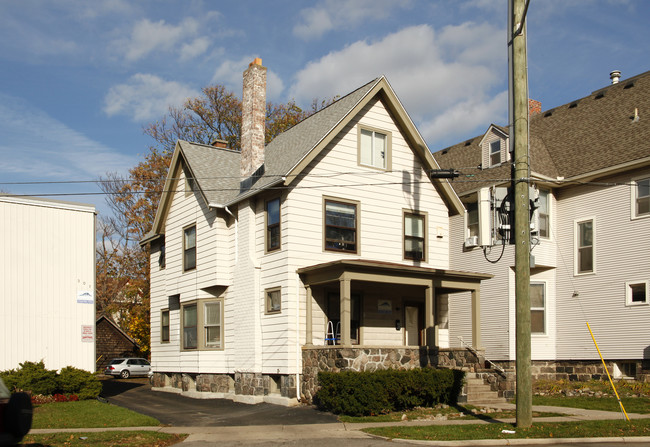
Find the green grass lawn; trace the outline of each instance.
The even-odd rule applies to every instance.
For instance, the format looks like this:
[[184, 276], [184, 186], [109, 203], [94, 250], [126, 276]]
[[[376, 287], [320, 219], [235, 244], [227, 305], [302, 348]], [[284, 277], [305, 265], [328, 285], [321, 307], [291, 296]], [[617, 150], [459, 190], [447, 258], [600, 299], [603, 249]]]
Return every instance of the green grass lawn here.
[[45, 446], [103, 446], [146, 447], [150, 446], [163, 447], [172, 445], [180, 442], [185, 439], [187, 435], [170, 434], [154, 432], [140, 431], [121, 431], [118, 432], [76, 433], [59, 433], [35, 435], [27, 435], [23, 440], [23, 445], [29, 445], [33, 444]]
[[[615, 397], [596, 397], [578, 396], [574, 397], [556, 396], [533, 396], [533, 405], [545, 405], [567, 407], [620, 412], [620, 408], [619, 404]], [[646, 414], [650, 413], [650, 398], [646, 397], [623, 397], [621, 400], [627, 413], [637, 413]]]
[[[517, 428], [510, 424], [441, 425], [406, 427], [402, 426], [370, 428], [363, 430], [371, 434], [393, 438], [420, 440], [436, 440], [440, 441], [490, 439], [535, 438], [574, 438], [595, 437], [650, 436], [650, 419], [628, 421], [591, 421], [548, 423], [535, 423], [532, 427], [525, 429]], [[501, 430], [514, 430], [515, 434], [504, 434]]]
[[140, 414], [124, 408], [95, 400], [87, 400], [83, 401], [65, 402], [43, 404], [35, 407], [32, 428], [87, 428], [120, 427], [155, 426], [160, 425], [159, 421], [151, 417]]
[[[432, 419], [439, 415], [444, 416], [449, 420], [466, 419], [480, 419], [487, 420], [494, 419], [515, 418], [515, 410], [506, 410], [487, 413], [478, 412], [474, 415], [473, 410], [479, 410], [477, 406], [467, 405], [462, 406], [458, 405], [454, 406], [427, 408], [416, 408], [414, 409], [374, 416], [363, 416], [359, 417], [342, 415], [338, 417], [340, 421], [348, 423], [398, 422], [402, 420], [421, 420]], [[550, 413], [534, 412], [532, 417], [541, 417], [560, 416], [563, 414], [557, 413]], [[402, 419], [404, 414], [407, 419]]]

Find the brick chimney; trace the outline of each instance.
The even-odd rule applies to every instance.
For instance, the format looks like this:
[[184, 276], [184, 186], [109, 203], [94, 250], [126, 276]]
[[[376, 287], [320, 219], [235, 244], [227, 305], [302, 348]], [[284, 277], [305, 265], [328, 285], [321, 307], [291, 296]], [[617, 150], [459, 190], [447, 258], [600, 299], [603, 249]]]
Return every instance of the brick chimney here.
[[260, 168], [264, 162], [265, 134], [266, 102], [266, 67], [262, 67], [262, 58], [256, 58], [243, 73], [242, 119], [241, 138], [241, 161], [240, 174], [243, 179], [248, 178]]
[[542, 106], [540, 101], [532, 100], [534, 99], [530, 99], [528, 100], [529, 112], [529, 116], [531, 117], [542, 112]]

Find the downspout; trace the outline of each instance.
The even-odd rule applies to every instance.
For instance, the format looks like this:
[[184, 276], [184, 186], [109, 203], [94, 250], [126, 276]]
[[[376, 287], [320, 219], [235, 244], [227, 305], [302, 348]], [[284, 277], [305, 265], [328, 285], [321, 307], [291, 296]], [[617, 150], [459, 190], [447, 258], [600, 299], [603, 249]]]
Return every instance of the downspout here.
[[296, 365], [296, 385], [297, 395], [296, 397], [299, 402], [301, 401], [300, 373], [301, 369], [302, 353], [300, 341], [300, 277], [296, 274], [296, 339], [297, 352]]

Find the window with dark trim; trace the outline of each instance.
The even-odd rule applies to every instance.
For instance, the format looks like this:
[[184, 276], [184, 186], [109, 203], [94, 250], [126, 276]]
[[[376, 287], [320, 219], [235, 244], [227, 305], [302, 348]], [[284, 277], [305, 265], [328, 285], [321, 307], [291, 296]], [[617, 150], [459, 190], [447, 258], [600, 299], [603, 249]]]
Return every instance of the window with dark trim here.
[[280, 213], [280, 198], [275, 198], [266, 202], [266, 250], [271, 251], [279, 249], [281, 246], [281, 236]]
[[277, 313], [281, 312], [281, 288], [275, 288], [271, 289], [267, 289], [265, 292], [266, 296], [266, 313]]
[[182, 309], [183, 343], [183, 349], [198, 349], [197, 312], [197, 306], [195, 302], [194, 304], [184, 305]]
[[424, 215], [415, 213], [406, 212], [404, 215], [404, 258], [413, 260], [424, 261], [426, 253], [426, 220]]
[[169, 321], [170, 316], [169, 309], [161, 310], [161, 342], [165, 343], [170, 341], [170, 319]]
[[357, 204], [325, 199], [325, 250], [340, 251], [356, 253], [358, 249]]
[[187, 271], [196, 268], [196, 225], [193, 225], [184, 229], [183, 246], [184, 257], [183, 258], [183, 265], [184, 271]]
[[390, 169], [390, 164], [391, 140], [389, 132], [381, 131], [369, 128], [359, 127], [359, 164], [381, 169]]
[[223, 319], [223, 299], [204, 299], [188, 303], [182, 305], [182, 350], [199, 350], [222, 349], [224, 344]]

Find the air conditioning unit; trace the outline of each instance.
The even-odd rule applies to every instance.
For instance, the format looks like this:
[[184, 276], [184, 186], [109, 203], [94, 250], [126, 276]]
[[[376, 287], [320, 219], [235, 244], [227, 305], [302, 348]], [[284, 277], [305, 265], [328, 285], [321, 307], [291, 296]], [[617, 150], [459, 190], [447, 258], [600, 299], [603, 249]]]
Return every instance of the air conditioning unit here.
[[476, 247], [479, 245], [478, 236], [471, 236], [466, 239], [465, 244], [464, 244], [466, 248], [472, 247]]

